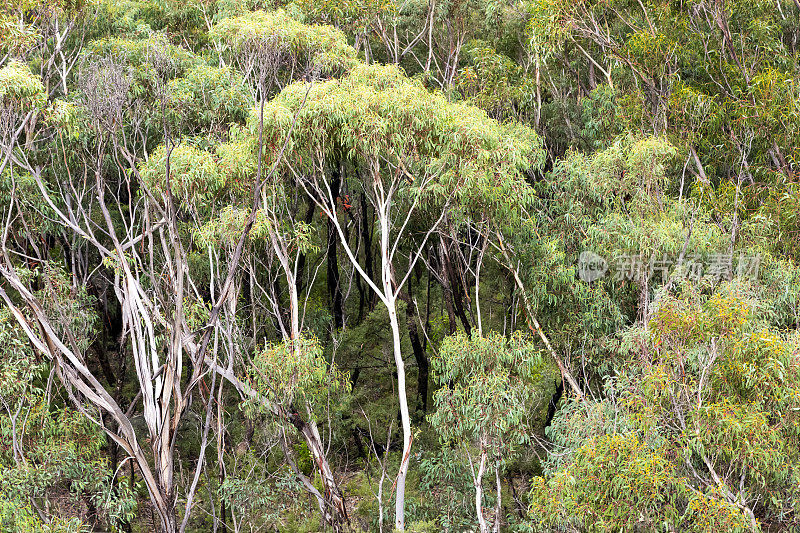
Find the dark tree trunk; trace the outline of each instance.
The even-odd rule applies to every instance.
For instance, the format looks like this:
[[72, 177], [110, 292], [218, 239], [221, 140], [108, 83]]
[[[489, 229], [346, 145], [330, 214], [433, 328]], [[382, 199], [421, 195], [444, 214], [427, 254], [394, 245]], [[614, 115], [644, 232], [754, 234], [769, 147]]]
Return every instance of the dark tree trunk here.
[[451, 335], [455, 334], [457, 327], [455, 314], [452, 301], [450, 286], [444, 266], [444, 264], [440, 262], [440, 275], [439, 279], [442, 287], [442, 300], [448, 316], [448, 323], [449, 327], [448, 332]]
[[364, 448], [360, 433], [360, 428], [357, 426], [353, 426], [352, 433], [359, 458], [367, 458], [366, 452]]
[[418, 391], [421, 400], [423, 412], [427, 412], [428, 398], [429, 364], [428, 358], [420, 338], [417, 326], [417, 321], [415, 317], [415, 309], [413, 298], [411, 281], [409, 279], [408, 286], [408, 293], [400, 291], [398, 296], [406, 305], [406, 324], [416, 363], [418, 367]]
[[[364, 268], [367, 275], [370, 279], [375, 280], [373, 265], [374, 262], [372, 246], [372, 235], [370, 227], [370, 221], [369, 210], [365, 194], [361, 193], [360, 204], [362, 220], [361, 231], [364, 249]], [[376, 296], [372, 290], [366, 292], [369, 294], [369, 311], [373, 311], [376, 304]]]
[[546, 421], [544, 427], [549, 427], [556, 413], [557, 409], [557, 405], [561, 398], [563, 394], [564, 386], [563, 381], [560, 381], [557, 386], [555, 392], [551, 398], [549, 403], [547, 416]]
[[[470, 337], [472, 328], [469, 320], [464, 310], [462, 298], [462, 289], [461, 284], [457, 278], [445, 244], [443, 238], [440, 240], [440, 255], [441, 259], [443, 288], [445, 289], [446, 297], [449, 294], [452, 309], [448, 308], [448, 314], [454, 311], [460, 320], [466, 334]], [[451, 318], [451, 329], [454, 329]]]
[[[332, 222], [328, 219], [327, 264], [327, 287], [334, 319], [334, 324], [337, 329], [341, 329], [344, 325], [344, 320], [343, 299], [340, 284], [340, 280], [338, 262], [338, 244], [339, 238]], [[332, 173], [331, 190], [334, 197], [338, 199], [341, 187], [341, 174], [338, 166]]]
[[117, 378], [114, 373], [109, 360], [106, 348], [105, 329], [99, 340], [92, 344], [92, 348], [96, 355], [103, 375], [110, 387], [114, 387], [117, 383]]
[[[298, 258], [298, 264], [296, 280], [298, 295], [305, 289], [305, 277], [306, 255], [307, 254], [301, 253]], [[305, 223], [310, 225], [313, 221], [313, 217], [315, 212], [315, 205], [313, 200], [309, 199], [305, 219]]]

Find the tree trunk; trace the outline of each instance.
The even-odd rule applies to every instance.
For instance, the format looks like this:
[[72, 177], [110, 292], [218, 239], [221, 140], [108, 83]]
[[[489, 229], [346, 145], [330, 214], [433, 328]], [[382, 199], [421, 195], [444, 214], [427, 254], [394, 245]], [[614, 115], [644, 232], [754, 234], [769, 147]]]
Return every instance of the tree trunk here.
[[501, 485], [500, 470], [500, 463], [498, 459], [495, 463], [495, 474], [496, 490], [497, 496], [495, 510], [495, 520], [493, 528], [493, 533], [500, 533], [501, 518], [502, 502]]
[[378, 212], [381, 235], [380, 249], [381, 253], [381, 274], [383, 301], [387, 309], [392, 334], [393, 348], [398, 384], [398, 396], [403, 436], [403, 452], [396, 481], [395, 530], [403, 531], [405, 524], [404, 518], [405, 486], [409, 463], [411, 448], [411, 432], [410, 417], [407, 398], [405, 367], [402, 352], [400, 330], [396, 306], [395, 285], [390, 254], [390, 223], [389, 210], [390, 202], [385, 200]]
[[[305, 272], [307, 257], [306, 253], [300, 253], [298, 257], [297, 268], [297, 278], [296, 280], [298, 293], [302, 293], [305, 288], [306, 279]], [[315, 205], [313, 200], [309, 199], [305, 218], [304, 220], [307, 225], [312, 225], [315, 211]]]
[[450, 293], [455, 312], [461, 322], [467, 336], [471, 336], [471, 332], [472, 328], [469, 320], [464, 310], [462, 298], [462, 285], [457, 277], [446, 247], [443, 239], [440, 235], [441, 252], [441, 256], [443, 268], [443, 275], [447, 281], [447, 288]]
[[[374, 261], [372, 247], [372, 237], [369, 225], [369, 209], [367, 201], [366, 194], [362, 193], [360, 197], [360, 202], [362, 221], [361, 230], [364, 252], [364, 269], [369, 279], [374, 279], [374, 272], [373, 263]], [[376, 295], [369, 292], [369, 311], [373, 311], [376, 303]]]
[[162, 533], [177, 533], [178, 529], [177, 525], [177, 521], [175, 513], [174, 508], [169, 509], [155, 509], [158, 515], [161, 522]]
[[489, 533], [489, 528], [483, 515], [482, 500], [482, 481], [485, 473], [487, 460], [487, 453], [482, 450], [481, 453], [479, 467], [474, 479], [475, 497], [475, 506], [479, 527], [481, 533]]
[[414, 355], [418, 368], [418, 392], [421, 399], [423, 412], [427, 412], [429, 369], [429, 362], [421, 341], [418, 330], [414, 310], [414, 304], [411, 292], [411, 284], [409, 280], [409, 292], [407, 293], [400, 291], [399, 296], [406, 304], [406, 324]]
[[316, 425], [313, 421], [308, 422], [304, 421], [297, 411], [292, 407], [290, 413], [285, 416], [295, 427], [302, 437], [314, 461], [322, 483], [323, 493], [319, 492], [302, 473], [298, 472], [298, 476], [306, 488], [317, 500], [324, 521], [336, 531], [343, 531], [345, 524], [349, 523], [344, 496], [338, 484], [325, 454], [323, 444]]
[[[329, 219], [327, 224], [328, 228], [327, 251], [327, 287], [334, 318], [334, 324], [337, 329], [341, 329], [344, 325], [343, 299], [340, 285], [340, 281], [337, 250], [338, 252], [338, 235], [332, 221]], [[331, 188], [334, 198], [338, 198], [340, 193], [341, 183], [340, 172], [336, 168], [332, 174]]]
[[387, 303], [392, 334], [395, 361], [397, 371], [399, 404], [403, 434], [403, 453], [397, 477], [396, 486], [395, 528], [400, 531], [404, 531], [404, 505], [405, 483], [408, 470], [411, 447], [411, 435], [410, 418], [406, 390], [404, 361], [402, 357], [400, 331], [396, 308], [396, 303], [391, 294], [391, 285], [387, 291], [389, 297]]

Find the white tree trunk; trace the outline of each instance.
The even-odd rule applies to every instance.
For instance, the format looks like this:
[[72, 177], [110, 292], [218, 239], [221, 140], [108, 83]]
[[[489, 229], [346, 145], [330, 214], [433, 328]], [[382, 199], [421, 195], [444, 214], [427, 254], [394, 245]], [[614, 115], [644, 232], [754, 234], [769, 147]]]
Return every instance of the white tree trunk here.
[[495, 465], [495, 476], [497, 496], [496, 504], [495, 509], [495, 522], [493, 528], [493, 533], [498, 533], [500, 532], [502, 501], [501, 487], [500, 468], [500, 462], [496, 460]]
[[486, 470], [487, 454], [483, 449], [481, 452], [479, 467], [474, 479], [475, 497], [475, 505], [480, 531], [482, 533], [489, 533], [489, 528], [483, 515], [482, 500], [482, 481]]
[[410, 418], [406, 390], [404, 363], [401, 350], [400, 329], [396, 311], [395, 301], [392, 297], [391, 303], [387, 304], [392, 334], [398, 383], [398, 396], [403, 434], [403, 453], [397, 478], [396, 487], [395, 522], [395, 529], [404, 531], [404, 503], [405, 483], [408, 470], [411, 447], [411, 435]]

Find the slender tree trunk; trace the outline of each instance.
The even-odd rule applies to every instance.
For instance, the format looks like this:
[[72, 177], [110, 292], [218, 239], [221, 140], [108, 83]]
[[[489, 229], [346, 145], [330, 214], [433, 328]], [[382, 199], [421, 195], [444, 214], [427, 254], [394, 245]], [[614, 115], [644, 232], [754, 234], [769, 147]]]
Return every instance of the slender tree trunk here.
[[[307, 258], [305, 252], [298, 255], [297, 280], [298, 293], [302, 293], [305, 287], [305, 270]], [[313, 224], [313, 216], [316, 211], [314, 201], [308, 198], [308, 205], [305, 218], [305, 223], [309, 225]]]
[[[225, 480], [225, 465], [224, 460], [225, 448], [223, 419], [222, 384], [220, 384], [217, 395], [217, 409], [216, 418], [217, 426], [216, 430], [217, 436], [217, 448], [218, 478], [220, 488]], [[226, 517], [227, 513], [226, 503], [224, 498], [220, 498], [220, 520], [223, 529], [227, 529], [226, 523], [227, 519]]]
[[537, 53], [536, 62], [535, 72], [536, 88], [536, 102], [535, 121], [535, 125], [537, 132], [541, 132], [540, 127], [542, 105], [541, 92], [541, 62], [539, 57]]
[[171, 447], [162, 446], [160, 453], [158, 468], [159, 481], [161, 492], [161, 499], [164, 505], [157, 508], [157, 512], [161, 520], [163, 533], [177, 533], [177, 521], [175, 507], [175, 497], [173, 481], [174, 465], [171, 451]]
[[469, 320], [464, 310], [462, 298], [462, 285], [457, 276], [448, 252], [442, 237], [440, 235], [442, 262], [447, 280], [448, 287], [456, 314], [460, 320], [467, 336], [471, 336], [472, 327]]
[[420, 338], [414, 311], [414, 304], [411, 290], [411, 284], [409, 280], [409, 285], [408, 293], [400, 291], [399, 296], [406, 304], [406, 324], [414, 355], [418, 370], [418, 390], [422, 403], [423, 412], [427, 412], [428, 385], [429, 375], [429, 362]]
[[[334, 318], [334, 324], [337, 329], [341, 329], [344, 325], [344, 320], [343, 299], [340, 285], [340, 281], [338, 261], [338, 236], [331, 220], [328, 220], [327, 265], [327, 286]], [[340, 171], [337, 167], [332, 174], [331, 188], [334, 198], [338, 197], [340, 193], [341, 183]]]
[[395, 281], [393, 277], [390, 257], [389, 202], [385, 201], [379, 214], [379, 220], [381, 232], [381, 248], [382, 280], [384, 296], [384, 302], [387, 308], [392, 335], [394, 355], [396, 366], [398, 385], [398, 396], [403, 436], [403, 452], [396, 481], [395, 529], [404, 531], [405, 523], [404, 519], [405, 485], [408, 470], [411, 448], [411, 433], [410, 416], [407, 398], [405, 368], [402, 352], [400, 330], [396, 306], [396, 298], [394, 293]]
[[439, 253], [436, 256], [439, 263], [439, 275], [437, 278], [442, 288], [442, 298], [444, 306], [448, 316], [449, 334], [454, 335], [457, 329], [455, 314], [452, 302], [452, 290], [444, 259], [444, 242], [440, 239]]
[[[364, 269], [369, 279], [374, 279], [374, 271], [373, 264], [374, 262], [372, 246], [372, 237], [370, 229], [370, 223], [369, 210], [366, 195], [362, 193], [360, 199], [362, 220], [361, 229], [364, 252]], [[373, 311], [376, 301], [376, 295], [369, 291], [369, 311]]]
[[497, 498], [496, 496], [495, 515], [495, 520], [493, 528], [493, 533], [500, 533], [501, 518], [502, 502], [501, 483], [500, 470], [500, 462], [495, 460], [495, 474], [496, 490]]
[[[410, 416], [406, 392], [405, 369], [401, 349], [400, 329], [396, 309], [396, 300], [390, 296], [387, 303], [389, 318], [393, 341], [394, 355], [397, 371], [399, 404], [403, 434], [403, 453], [397, 477], [396, 486], [395, 529], [404, 531], [404, 506], [405, 484], [408, 470], [411, 447], [411, 437]], [[387, 289], [391, 296], [391, 286]]]
[[479, 527], [481, 533], [489, 533], [489, 529], [484, 516], [483, 515], [482, 498], [483, 494], [482, 487], [482, 481], [485, 473], [487, 460], [488, 459], [486, 451], [482, 450], [481, 453], [479, 467], [474, 479], [475, 497], [475, 506]]

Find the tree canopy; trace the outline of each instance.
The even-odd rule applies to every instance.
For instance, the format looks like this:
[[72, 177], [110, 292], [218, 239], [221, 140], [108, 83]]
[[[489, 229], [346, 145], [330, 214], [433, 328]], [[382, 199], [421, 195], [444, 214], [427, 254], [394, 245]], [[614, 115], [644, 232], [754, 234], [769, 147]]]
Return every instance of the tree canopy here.
[[800, 529], [800, 99], [800, 0], [411, 0], [407, 1], [27, 0], [0, 3], [0, 490], [0, 531], [51, 532], [481, 531], [488, 532], [794, 531]]

